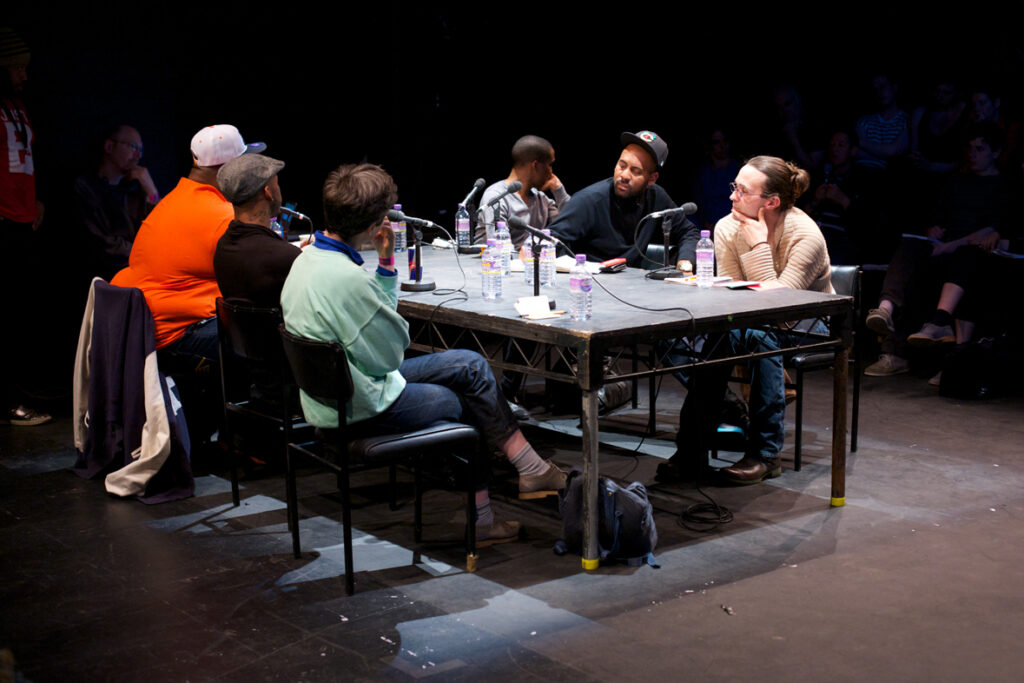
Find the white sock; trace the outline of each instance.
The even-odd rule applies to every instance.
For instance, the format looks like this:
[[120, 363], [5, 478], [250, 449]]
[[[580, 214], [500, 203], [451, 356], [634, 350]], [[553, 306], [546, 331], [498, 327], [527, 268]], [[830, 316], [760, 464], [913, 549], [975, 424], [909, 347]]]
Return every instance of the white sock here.
[[531, 445], [527, 443], [517, 454], [509, 457], [510, 462], [516, 469], [521, 476], [526, 475], [531, 476], [543, 474], [548, 469], [549, 464], [538, 455]]

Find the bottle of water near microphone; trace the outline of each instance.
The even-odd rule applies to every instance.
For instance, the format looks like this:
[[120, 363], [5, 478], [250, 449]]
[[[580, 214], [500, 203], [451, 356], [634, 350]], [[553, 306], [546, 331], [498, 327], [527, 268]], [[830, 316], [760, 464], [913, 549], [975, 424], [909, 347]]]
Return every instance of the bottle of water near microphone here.
[[482, 297], [486, 300], [496, 300], [501, 298], [502, 289], [501, 252], [496, 239], [490, 237], [487, 241], [487, 246], [481, 257], [481, 273]]
[[497, 221], [496, 225], [495, 238], [501, 253], [501, 269], [503, 277], [510, 275], [510, 266], [513, 247], [510, 232], [505, 221]]
[[714, 261], [715, 255], [713, 242], [710, 237], [710, 230], [700, 230], [700, 239], [696, 246], [696, 272], [697, 286], [700, 288], [709, 288], [713, 285], [714, 277]]
[[456, 229], [456, 237], [457, 247], [469, 247], [472, 241], [470, 231], [470, 217], [464, 203], [460, 203], [455, 217]]
[[[540, 264], [539, 268], [540, 282], [540, 286], [545, 287], [555, 287], [556, 259], [556, 248], [554, 244], [551, 240], [544, 240], [540, 255]], [[552, 232], [546, 228], [541, 231], [550, 238]]]
[[576, 263], [570, 273], [570, 298], [569, 315], [573, 320], [582, 321], [590, 319], [592, 315], [592, 287], [593, 279], [586, 267], [586, 256], [582, 254], [576, 254]]
[[[394, 233], [394, 252], [398, 253], [402, 252], [406, 249], [407, 239], [407, 225], [405, 219], [392, 224], [392, 228]], [[402, 209], [402, 204], [395, 204], [393, 209], [400, 212]]]

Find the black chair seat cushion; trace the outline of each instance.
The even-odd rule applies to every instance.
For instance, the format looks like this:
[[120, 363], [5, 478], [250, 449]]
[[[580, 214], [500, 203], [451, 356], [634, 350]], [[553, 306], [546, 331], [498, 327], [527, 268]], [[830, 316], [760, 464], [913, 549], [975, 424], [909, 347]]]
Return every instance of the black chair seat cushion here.
[[[427, 452], [445, 448], [456, 450], [468, 448], [472, 449], [479, 439], [479, 433], [475, 428], [464, 424], [443, 422], [417, 431], [391, 435], [376, 435], [360, 437], [357, 432], [349, 443], [348, 452], [355, 463], [366, 465], [384, 464], [404, 459], [417, 452]], [[330, 449], [337, 443], [337, 436], [334, 429], [317, 429], [324, 443]]]

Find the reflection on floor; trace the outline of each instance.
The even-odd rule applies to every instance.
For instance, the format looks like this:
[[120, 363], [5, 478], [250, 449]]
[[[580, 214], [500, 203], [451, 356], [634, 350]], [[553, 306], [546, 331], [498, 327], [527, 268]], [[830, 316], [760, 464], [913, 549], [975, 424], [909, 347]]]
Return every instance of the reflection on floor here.
[[[612, 476], [648, 483], [656, 508], [661, 568], [610, 566], [585, 574], [578, 559], [551, 553], [561, 530], [555, 501], [519, 502], [512, 473], [498, 465], [493, 490], [497, 514], [524, 522], [523, 541], [482, 550], [476, 574], [463, 572], [459, 493], [435, 488], [425, 496], [425, 544], [412, 543], [411, 477], [400, 478], [400, 510], [388, 510], [386, 472], [368, 472], [354, 479], [356, 595], [344, 597], [338, 501], [331, 476], [311, 469], [300, 474], [303, 558], [293, 559], [286, 527], [282, 477], [274, 475], [245, 479], [242, 506], [233, 509], [224, 470], [202, 475], [193, 499], [153, 507], [109, 497], [100, 482], [82, 481], [65, 469], [74, 461], [68, 418], [33, 429], [0, 428], [0, 499], [2, 506], [0, 641], [29, 680], [340, 680], [361, 679], [510, 680], [1018, 680], [1024, 621], [1024, 582], [1017, 579], [1024, 561], [1024, 428], [1020, 398], [971, 403], [940, 398], [919, 378], [865, 379], [859, 451], [849, 457], [847, 506], [829, 509], [830, 392], [828, 376], [809, 378], [803, 471], [791, 471], [791, 433], [783, 477], [755, 487], [703, 489], [735, 514], [735, 522], [705, 533], [678, 524], [681, 509], [705, 499], [693, 485], [656, 485], [655, 465], [673, 452], [671, 433], [681, 392], [664, 382], [658, 438], [642, 440], [622, 432], [631, 423], [643, 423], [643, 410], [620, 412], [603, 424], [601, 471]], [[569, 466], [580, 463], [574, 418], [526, 429], [543, 454]]]

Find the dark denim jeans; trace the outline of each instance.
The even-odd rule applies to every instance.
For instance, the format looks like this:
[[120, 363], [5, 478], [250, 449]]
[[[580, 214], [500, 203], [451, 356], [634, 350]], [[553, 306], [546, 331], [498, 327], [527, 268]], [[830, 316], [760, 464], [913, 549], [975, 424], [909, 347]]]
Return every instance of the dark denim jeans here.
[[[677, 433], [677, 457], [706, 464], [707, 453], [713, 443], [721, 411], [721, 404], [732, 368], [729, 364], [705, 368], [698, 368], [690, 372], [687, 396], [680, 410], [680, 427]], [[785, 379], [782, 355], [776, 355], [756, 359], [750, 362], [751, 386], [749, 405], [750, 426], [748, 430], [746, 454], [769, 458], [778, 457], [784, 445]], [[736, 354], [777, 350], [789, 344], [792, 334], [782, 330], [741, 329], [729, 332], [719, 343], [711, 355], [719, 357]], [[819, 322], [801, 327], [809, 328], [816, 333], [824, 333], [827, 329]], [[714, 345], [714, 340], [709, 337], [705, 344]]]
[[476, 352], [465, 350], [450, 350], [406, 359], [398, 369], [407, 382], [405, 389], [388, 409], [360, 424], [373, 431], [396, 433], [424, 428], [441, 421], [464, 421], [479, 429], [490, 446], [496, 450], [518, 429], [518, 425], [499, 389], [491, 368], [483, 357]]

